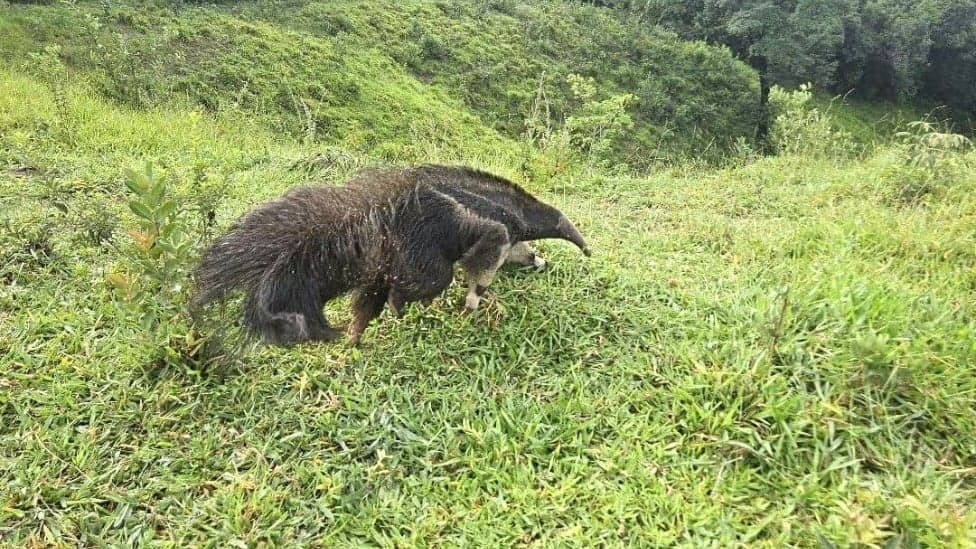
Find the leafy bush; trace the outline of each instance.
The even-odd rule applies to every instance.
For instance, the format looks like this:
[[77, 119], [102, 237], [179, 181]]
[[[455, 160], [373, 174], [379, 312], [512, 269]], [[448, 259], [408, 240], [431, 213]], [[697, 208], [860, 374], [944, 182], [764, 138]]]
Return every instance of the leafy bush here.
[[157, 359], [166, 364], [184, 364], [198, 362], [206, 340], [193, 325], [186, 306], [188, 301], [187, 284], [191, 260], [200, 239], [190, 228], [188, 210], [171, 197], [164, 176], [157, 174], [150, 162], [142, 171], [127, 170], [126, 185], [134, 196], [128, 202], [129, 209], [136, 215], [137, 226], [129, 230], [130, 241], [122, 249], [124, 260], [105, 278], [126, 313], [125, 319], [132, 323], [144, 345], [159, 351]]
[[928, 121], [920, 120], [909, 124], [907, 130], [895, 134], [901, 141], [901, 163], [889, 169], [886, 175], [891, 180], [900, 200], [907, 202], [914, 202], [931, 193], [942, 190], [952, 185], [969, 167], [963, 153], [972, 146], [972, 142], [963, 135], [941, 130], [936, 125]]
[[32, 270], [39, 270], [48, 266], [57, 255], [50, 237], [53, 227], [46, 223], [41, 223], [31, 226], [14, 225], [5, 220], [0, 227], [0, 283], [7, 284], [16, 279], [20, 271], [20, 266], [25, 266]]
[[565, 174], [580, 160], [578, 152], [572, 145], [569, 133], [564, 127], [558, 128], [554, 124], [552, 111], [544, 84], [545, 77], [543, 74], [528, 116], [523, 121], [524, 129], [522, 137], [523, 151], [522, 172], [527, 178], [546, 183]]
[[571, 143], [585, 154], [592, 163], [604, 165], [611, 163], [614, 150], [634, 127], [634, 122], [627, 109], [636, 100], [636, 96], [629, 93], [617, 94], [601, 100], [596, 99], [597, 91], [594, 79], [571, 74], [567, 79], [572, 88], [574, 96], [580, 103], [579, 107], [567, 117], [565, 127], [570, 136]]
[[119, 223], [118, 217], [114, 212], [106, 211], [103, 204], [104, 196], [100, 196], [96, 198], [77, 199], [76, 201], [79, 205], [76, 210], [72, 224], [77, 232], [76, 240], [88, 245], [99, 246], [107, 245], [112, 242]]
[[791, 154], [818, 157], [844, 158], [850, 156], [854, 151], [854, 143], [852, 137], [845, 131], [835, 128], [828, 113], [809, 104], [813, 97], [810, 84], [803, 84], [798, 90], [788, 91], [778, 86], [773, 86], [770, 93], [770, 101], [774, 114], [769, 139], [774, 150], [781, 154]]
[[628, 105], [636, 99], [632, 94], [616, 94], [603, 99], [597, 99], [601, 94], [594, 79], [570, 73], [567, 82], [573, 90], [577, 103], [561, 122], [556, 119], [544, 87], [545, 75], [541, 79], [530, 112], [523, 122], [521, 171], [523, 176], [545, 187], [555, 180], [561, 180], [560, 188], [566, 189], [565, 182], [571, 174], [578, 174], [587, 167], [608, 172], [626, 173], [628, 165], [619, 161], [620, 149], [632, 135], [634, 122], [627, 109]]

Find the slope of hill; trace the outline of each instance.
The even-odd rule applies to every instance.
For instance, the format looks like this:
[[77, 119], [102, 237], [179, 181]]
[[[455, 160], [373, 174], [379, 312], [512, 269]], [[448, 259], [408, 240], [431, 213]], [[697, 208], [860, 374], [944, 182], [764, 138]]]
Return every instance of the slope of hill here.
[[[399, 158], [418, 154], [418, 140], [456, 148], [481, 141], [497, 149], [507, 140], [520, 137], [541, 93], [555, 124], [581, 107], [566, 78], [571, 74], [594, 78], [599, 100], [626, 93], [635, 95], [629, 110], [635, 127], [615, 143], [615, 158], [638, 166], [656, 158], [675, 155], [718, 156], [738, 138], [752, 135], [757, 92], [751, 70], [722, 50], [677, 40], [673, 35], [626, 25], [606, 10], [554, 2], [502, 3], [405, 1], [394, 3], [356, 0], [336, 2], [233, 3], [202, 8], [159, 2], [154, 8], [117, 2], [5, 8], [0, 59], [20, 65], [32, 65], [41, 77], [55, 77], [61, 61], [69, 68], [68, 78], [88, 80], [103, 96], [129, 105], [142, 107], [180, 99], [213, 111], [233, 108], [258, 117], [277, 131]], [[46, 64], [35, 55], [53, 46]]]
[[[328, 20], [369, 42], [361, 21], [409, 19], [410, 9], [431, 10], [424, 22], [440, 39], [485, 31], [472, 14], [503, 22], [513, 10], [576, 10], [551, 3], [419, 3], [395, 8], [352, 2], [283, 4], [274, 13], [255, 2], [203, 8], [118, 7], [2, 5], [0, 83], [0, 541], [11, 546], [198, 545], [239, 546], [598, 545], [811, 547], [861, 545], [966, 547], [976, 536], [976, 369], [976, 155], [952, 136], [907, 126], [880, 107], [803, 103], [804, 94], [776, 93], [778, 157], [758, 157], [743, 146], [722, 169], [687, 161], [639, 178], [578, 161], [559, 178], [523, 179], [525, 153], [544, 162], [562, 161], [507, 129], [495, 93], [455, 87], [462, 72], [448, 63], [403, 67], [382, 44], [340, 55], [317, 21]], [[401, 320], [386, 313], [366, 333], [366, 346], [309, 345], [288, 349], [246, 346], [224, 360], [202, 363], [187, 329], [181, 302], [197, 246], [253, 205], [302, 182], [337, 181], [362, 164], [390, 159], [468, 163], [517, 179], [575, 219], [595, 251], [590, 259], [560, 241], [539, 243], [551, 266], [541, 273], [505, 268], [475, 316], [461, 313], [464, 289], [456, 284], [430, 306], [411, 308]], [[125, 169], [141, 170], [152, 160], [178, 215], [172, 225], [192, 240], [189, 255], [142, 253], [137, 212], [129, 207]], [[275, 83], [316, 83], [320, 77], [331, 88], [353, 81], [358, 91], [310, 106], [314, 132]], [[123, 47], [181, 62], [164, 67], [118, 58], [83, 43], [94, 34], [106, 50]], [[471, 31], [460, 29], [450, 6], [467, 9]], [[348, 320], [344, 300], [328, 306], [338, 325]], [[321, 68], [292, 59], [304, 55], [336, 64]], [[914, 131], [902, 144], [891, 143], [894, 128]], [[441, 115], [446, 130], [421, 125]], [[333, 140], [326, 119], [347, 132]], [[233, 322], [236, 303], [216, 319]], [[374, 127], [391, 141], [373, 142]]]

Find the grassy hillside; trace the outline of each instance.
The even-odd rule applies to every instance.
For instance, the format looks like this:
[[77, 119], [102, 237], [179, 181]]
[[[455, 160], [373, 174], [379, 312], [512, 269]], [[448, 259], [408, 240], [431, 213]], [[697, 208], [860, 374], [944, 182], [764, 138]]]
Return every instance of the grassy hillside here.
[[[635, 95], [628, 111], [636, 124], [625, 140], [616, 141], [613, 159], [639, 165], [673, 155], [717, 156], [739, 137], [752, 135], [757, 89], [753, 72], [725, 51], [677, 40], [673, 35], [626, 25], [606, 11], [558, 2], [504, 3], [406, 1], [394, 3], [356, 0], [337, 2], [234, 3], [208, 8], [159, 1], [155, 7], [133, 7], [123, 2], [21, 7], [8, 5], [0, 25], [5, 38], [0, 47], [0, 57], [15, 65], [28, 64], [42, 77], [55, 77], [63, 62], [69, 70], [67, 78], [88, 80], [105, 97], [139, 108], [177, 99], [204, 106], [208, 111], [235, 109], [260, 119], [275, 131], [399, 159], [425, 154], [432, 144], [459, 149], [481, 142], [497, 151], [521, 136], [534, 108], [549, 109], [554, 126], [583, 107], [566, 78], [572, 73], [597, 80], [597, 101], [625, 93]], [[47, 46], [60, 48], [36, 59]]]
[[[312, 20], [285, 15], [344, 6], [355, 30], [359, 18], [404, 19], [369, 2], [283, 6], [277, 16], [255, 4], [171, 10], [115, 8], [138, 20], [173, 22], [165, 33], [206, 31], [181, 21], [206, 21], [230, 32], [217, 38], [254, 49], [223, 77], [212, 54], [154, 78], [140, 65], [83, 60], [78, 20], [102, 8], [13, 7], [0, 18], [5, 56], [22, 60], [58, 40], [62, 52], [41, 55], [29, 71], [11, 59], [0, 72], [0, 541], [12, 547], [35, 545], [544, 546], [635, 545], [809, 547], [862, 545], [971, 547], [976, 534], [976, 170], [976, 155], [935, 141], [924, 147], [892, 144], [892, 130], [907, 128], [879, 107], [803, 103], [803, 94], [776, 93], [778, 157], [758, 158], [743, 146], [723, 169], [686, 163], [637, 178], [577, 163], [561, 177], [523, 179], [525, 151], [544, 163], [557, 153], [524, 143], [448, 83], [460, 73], [448, 62], [436, 73], [362, 61], [395, 56], [379, 45], [362, 57], [336, 56], [361, 87], [369, 74], [395, 75], [317, 112], [364, 128], [362, 141], [331, 140], [320, 125], [309, 138], [286, 106], [250, 104], [290, 77], [282, 36], [295, 37], [294, 51], [330, 55]], [[391, 158], [468, 163], [517, 179], [574, 218], [595, 251], [590, 259], [561, 241], [539, 243], [551, 267], [542, 273], [506, 268], [475, 315], [462, 314], [463, 289], [457, 284], [428, 308], [415, 307], [401, 320], [384, 313], [356, 351], [341, 343], [284, 349], [248, 345], [238, 358], [204, 366], [166, 349], [185, 328], [174, 314], [148, 330], [122, 308], [105, 278], [120, 268], [140, 272], [124, 172], [152, 159], [184, 214], [181, 227], [193, 236], [213, 233], [258, 202], [308, 180], [339, 180], [358, 166]], [[233, 108], [222, 104], [238, 89], [217, 84], [240, 73], [268, 88]], [[398, 139], [399, 129], [439, 111], [452, 131]], [[188, 281], [175, 275], [142, 302], [157, 313]], [[312, 67], [294, 81], [344, 82], [332, 69]], [[507, 10], [556, 10], [555, 3], [518, 9], [499, 1], [484, 17], [503, 21]], [[464, 35], [448, 13], [430, 11], [442, 33]], [[327, 308], [338, 324], [348, 321], [344, 300]], [[134, 72], [147, 86], [111, 88]], [[369, 141], [374, 130], [393, 136], [394, 146]], [[182, 39], [172, 38], [150, 47], [166, 52]]]

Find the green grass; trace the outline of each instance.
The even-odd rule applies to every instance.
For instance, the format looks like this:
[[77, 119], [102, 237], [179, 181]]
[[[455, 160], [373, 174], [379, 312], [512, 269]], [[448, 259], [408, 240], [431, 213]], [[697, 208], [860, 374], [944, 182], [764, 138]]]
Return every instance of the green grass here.
[[[361, 351], [339, 344], [284, 349], [249, 346], [239, 361], [201, 372], [181, 365], [158, 366], [138, 327], [126, 322], [104, 282], [134, 221], [125, 204], [124, 169], [151, 159], [166, 169], [182, 202], [217, 196], [219, 228], [253, 205], [309, 179], [339, 179], [357, 166], [385, 157], [303, 139], [239, 111], [201, 112], [198, 104], [162, 103], [148, 109], [108, 98], [89, 83], [50, 84], [11, 69], [0, 71], [0, 497], [0, 542], [8, 546], [129, 545], [502, 546], [599, 545], [820, 547], [822, 539], [837, 544], [972, 547], [976, 532], [976, 192], [972, 152], [955, 178], [916, 205], [904, 204], [887, 175], [898, 168], [897, 150], [886, 146], [858, 160], [783, 156], [721, 169], [680, 166], [641, 177], [612, 177], [582, 167], [563, 179], [525, 183], [576, 221], [595, 252], [588, 260], [566, 242], [539, 244], [551, 267], [542, 274], [506, 268], [475, 315], [462, 314], [463, 288], [455, 284], [429, 308], [413, 307], [402, 320], [386, 314], [367, 331]], [[518, 178], [521, 166], [502, 146], [465, 140], [461, 144], [417, 149], [411, 159], [466, 162]], [[344, 300], [328, 307], [337, 324], [348, 320]]]
[[919, 109], [890, 103], [872, 102], [845, 96], [829, 96], [822, 94], [813, 98], [812, 105], [829, 114], [834, 128], [848, 134], [854, 143], [869, 150], [892, 142], [895, 133], [905, 129], [907, 123], [926, 117]]
[[[616, 143], [616, 159], [640, 166], [662, 157], [720, 157], [738, 136], [752, 136], [759, 83], [753, 71], [724, 50], [678, 40], [673, 34], [638, 26], [606, 9], [542, 0], [527, 3], [485, 2], [468, 0], [379, 2], [374, 0], [313, 1], [295, 0], [284, 2], [236, 2], [209, 4], [160, 2], [74, 2], [69, 5], [7, 5], [0, 17], [0, 61], [52, 80], [66, 67], [69, 79], [86, 81], [103, 97], [142, 108], [178, 98], [212, 112], [237, 110], [279, 133], [314, 142], [328, 142], [396, 162], [427, 154], [432, 146], [471, 150], [477, 144], [513, 156], [542, 84], [553, 125], [580, 109], [566, 78], [574, 73], [596, 78], [599, 99], [629, 91], [639, 97], [629, 112], [639, 123], [627, 139]], [[59, 51], [43, 53], [54, 45]]]

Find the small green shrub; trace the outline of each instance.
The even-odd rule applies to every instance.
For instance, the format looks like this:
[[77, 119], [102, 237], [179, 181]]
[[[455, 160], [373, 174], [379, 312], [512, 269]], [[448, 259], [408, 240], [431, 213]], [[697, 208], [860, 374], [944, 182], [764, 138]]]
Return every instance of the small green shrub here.
[[54, 99], [56, 118], [54, 126], [66, 139], [70, 138], [71, 122], [70, 124], [71, 111], [68, 99], [68, 88], [70, 77], [64, 64], [61, 59], [62, 48], [57, 44], [46, 45], [42, 51], [29, 53], [23, 67], [28, 72], [46, 85], [50, 90]]
[[426, 34], [420, 38], [420, 46], [422, 57], [428, 60], [447, 60], [450, 56], [450, 50], [440, 39], [432, 35]]
[[789, 91], [777, 86], [772, 87], [769, 100], [774, 114], [769, 136], [770, 144], [776, 153], [799, 155], [823, 158], [848, 158], [855, 152], [854, 141], [848, 132], [836, 129], [828, 112], [809, 105], [813, 97], [810, 84], [804, 84], [797, 90]]
[[511, 16], [515, 16], [517, 11], [517, 3], [513, 0], [483, 0], [480, 4], [480, 8], [485, 11], [493, 11]]
[[553, 121], [553, 112], [545, 87], [545, 74], [543, 74], [539, 84], [528, 115], [523, 121], [524, 127], [522, 138], [523, 156], [522, 171], [527, 178], [547, 182], [564, 174], [580, 161], [578, 151], [572, 146], [569, 133], [564, 128], [556, 128]]
[[749, 139], [739, 136], [733, 142], [731, 149], [732, 158], [737, 165], [742, 166], [750, 163], [761, 157], [760, 150]]
[[14, 278], [12, 273], [21, 270], [14, 268], [19, 265], [26, 266], [33, 270], [44, 269], [52, 260], [56, 254], [51, 238], [54, 228], [48, 223], [40, 223], [36, 225], [15, 225], [6, 220], [0, 228], [0, 271], [3, 275], [4, 283]]
[[118, 216], [113, 212], [105, 210], [103, 203], [98, 202], [105, 197], [100, 197], [96, 199], [77, 200], [80, 207], [75, 207], [75, 214], [72, 220], [72, 224], [76, 230], [76, 240], [89, 245], [96, 246], [106, 245], [112, 242], [119, 223]]
[[886, 169], [885, 177], [890, 183], [900, 201], [910, 203], [915, 202], [927, 195], [944, 190], [950, 186], [964, 173], [968, 166], [964, 153], [972, 146], [972, 142], [965, 136], [940, 129], [936, 124], [922, 120], [909, 123], [907, 130], [895, 133], [900, 142], [900, 162]]
[[529, 175], [547, 181], [567, 173], [575, 165], [580, 163], [609, 170], [626, 169], [625, 165], [618, 163], [617, 149], [633, 128], [634, 122], [628, 111], [630, 104], [636, 100], [635, 96], [628, 93], [614, 95], [598, 100], [597, 84], [593, 78], [587, 78], [571, 73], [567, 78], [577, 103], [570, 111], [561, 125], [554, 124], [552, 111], [542, 78], [529, 114], [524, 121], [523, 143], [525, 148], [523, 171]]
[[576, 74], [570, 74], [567, 79], [579, 104], [578, 108], [567, 117], [565, 127], [570, 136], [571, 143], [583, 153], [592, 164], [609, 167], [613, 160], [613, 153], [616, 147], [629, 133], [634, 128], [634, 123], [628, 111], [629, 106], [636, 101], [636, 96], [629, 93], [616, 94], [601, 100], [597, 98], [596, 82], [591, 78], [585, 78]]
[[117, 300], [124, 308], [127, 321], [133, 323], [144, 344], [159, 351], [157, 359], [166, 364], [197, 362], [206, 341], [193, 325], [186, 306], [188, 299], [186, 283], [192, 258], [199, 239], [190, 228], [188, 210], [171, 197], [164, 177], [156, 172], [150, 162], [142, 171], [127, 170], [126, 185], [134, 196], [128, 202], [129, 209], [136, 215], [137, 225], [128, 231], [131, 240], [121, 248], [124, 260], [105, 278]]

